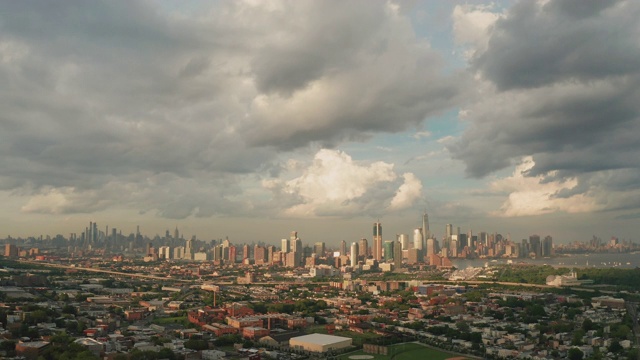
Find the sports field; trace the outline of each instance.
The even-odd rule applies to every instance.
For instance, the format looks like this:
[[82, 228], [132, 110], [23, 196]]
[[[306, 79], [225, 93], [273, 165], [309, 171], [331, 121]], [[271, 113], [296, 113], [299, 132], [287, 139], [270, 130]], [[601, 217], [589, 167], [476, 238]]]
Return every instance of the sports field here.
[[406, 343], [392, 346], [389, 350], [389, 355], [365, 354], [362, 350], [355, 352], [343, 355], [338, 359], [342, 360], [412, 360], [421, 359], [438, 360], [457, 359], [455, 360], [469, 359], [464, 357], [430, 348], [416, 343]]

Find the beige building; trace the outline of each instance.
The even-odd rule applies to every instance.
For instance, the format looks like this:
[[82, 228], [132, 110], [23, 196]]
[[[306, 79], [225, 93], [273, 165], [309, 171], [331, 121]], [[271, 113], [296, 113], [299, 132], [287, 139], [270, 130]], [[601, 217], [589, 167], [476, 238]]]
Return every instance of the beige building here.
[[289, 345], [292, 349], [299, 350], [306, 350], [306, 351], [322, 353], [332, 350], [340, 349], [348, 347], [352, 345], [352, 338], [329, 335], [315, 333], [315, 334], [306, 335], [292, 338], [289, 341]]

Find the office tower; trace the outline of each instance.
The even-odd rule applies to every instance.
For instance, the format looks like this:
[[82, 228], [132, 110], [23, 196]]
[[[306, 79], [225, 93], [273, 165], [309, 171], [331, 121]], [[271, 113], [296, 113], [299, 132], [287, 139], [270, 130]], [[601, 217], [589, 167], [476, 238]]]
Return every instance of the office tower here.
[[369, 252], [368, 247], [368, 242], [366, 238], [362, 238], [359, 242], [359, 256], [363, 258], [363, 259], [368, 257]]
[[166, 260], [170, 259], [170, 247], [168, 246], [164, 246], [160, 247], [158, 252], [158, 256], [160, 259], [164, 259]]
[[303, 259], [304, 255], [304, 251], [301, 239], [297, 235], [297, 231], [292, 231], [290, 234], [290, 238], [291, 252], [294, 254], [293, 259], [294, 260], [293, 267], [296, 267], [302, 264]]
[[250, 253], [249, 246], [248, 244], [244, 244], [243, 247], [243, 260], [246, 259], [250, 258]]
[[353, 242], [351, 245], [350, 258], [350, 262], [352, 267], [353, 267], [357, 266], [359, 254], [360, 254], [358, 247], [358, 243], [357, 242]]
[[152, 243], [150, 242], [148, 242], [146, 248], [146, 255], [148, 256], [152, 254]]
[[445, 234], [447, 240], [451, 240], [451, 235], [453, 235], [453, 225], [449, 224], [447, 224], [447, 226]]
[[290, 252], [290, 243], [289, 239], [282, 239], [281, 242], [281, 250], [283, 253], [287, 253]]
[[267, 260], [269, 264], [273, 264], [274, 262], [274, 254], [276, 251], [274, 246], [271, 245], [267, 247]]
[[424, 241], [423, 238], [422, 229], [420, 228], [415, 228], [413, 234], [413, 240], [414, 248], [420, 250], [418, 251], [422, 251], [424, 247], [423, 245]]
[[431, 239], [427, 239], [426, 246], [426, 257], [429, 258], [432, 254], [437, 254], [439, 250], [438, 248], [438, 244], [436, 239], [430, 238]]
[[237, 258], [237, 247], [233, 245], [230, 245], [228, 251], [229, 249], [229, 262], [230, 264], [234, 264], [236, 262]]
[[265, 247], [256, 245], [254, 248], [254, 260], [255, 264], [259, 265], [266, 264], [268, 260], [266, 254], [266, 249]]
[[552, 256], [553, 254], [553, 244], [552, 237], [550, 236], [546, 236], [543, 241], [542, 246], [542, 256]]
[[7, 257], [14, 258], [18, 257], [19, 252], [17, 246], [13, 244], [6, 244], [5, 247], [5, 252], [4, 256]]
[[193, 260], [194, 249], [193, 246], [193, 238], [186, 241], [183, 258], [187, 260]]
[[374, 259], [380, 261], [382, 260], [382, 227], [380, 222], [375, 222], [373, 225], [373, 242], [374, 242], [372, 250], [372, 254]]
[[394, 242], [392, 241], [385, 241], [383, 245], [383, 251], [384, 259], [385, 261], [389, 261], [393, 259], [394, 251]]
[[397, 271], [402, 267], [402, 257], [403, 259], [402, 252], [402, 247], [400, 242], [396, 241], [393, 248], [394, 248], [393, 260], [394, 266], [394, 270]]
[[530, 252], [535, 254], [536, 257], [541, 257], [542, 255], [542, 246], [541, 242], [540, 237], [539, 235], [530, 235], [529, 240]]
[[316, 242], [314, 246], [314, 252], [320, 257], [324, 257], [325, 255], [325, 243], [323, 242]]
[[176, 227], [174, 231], [174, 240], [178, 240], [179, 238], [179, 232], [177, 226]]
[[112, 230], [111, 241], [114, 242], [117, 240], [117, 230], [116, 228], [112, 228]]
[[184, 259], [185, 248], [181, 246], [177, 247], [176, 246], [173, 250], [173, 259]]
[[345, 255], [347, 254], [347, 244], [345, 240], [343, 240], [341, 241], [340, 250], [340, 255], [344, 256]]
[[409, 248], [409, 238], [408, 234], [399, 234], [398, 237], [398, 241], [400, 242], [401, 246], [401, 250], [408, 250]]
[[429, 226], [429, 222], [427, 213], [425, 211], [422, 218], [422, 230], [423, 238], [426, 239], [430, 238], [431, 236]]

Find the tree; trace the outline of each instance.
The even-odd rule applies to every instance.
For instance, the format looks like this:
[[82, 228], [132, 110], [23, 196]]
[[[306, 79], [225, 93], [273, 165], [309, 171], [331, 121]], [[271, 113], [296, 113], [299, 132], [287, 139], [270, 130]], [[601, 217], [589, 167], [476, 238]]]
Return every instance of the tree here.
[[208, 345], [207, 341], [203, 340], [195, 339], [189, 339], [184, 343], [184, 347], [189, 349], [196, 350], [206, 350], [208, 349]]
[[584, 354], [579, 348], [575, 348], [575, 347], [568, 350], [568, 359], [571, 360], [582, 360], [584, 356]]

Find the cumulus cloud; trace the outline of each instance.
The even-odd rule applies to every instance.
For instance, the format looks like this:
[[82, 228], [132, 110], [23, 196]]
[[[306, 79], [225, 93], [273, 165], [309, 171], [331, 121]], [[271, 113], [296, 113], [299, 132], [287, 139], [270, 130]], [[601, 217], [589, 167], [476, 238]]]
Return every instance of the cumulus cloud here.
[[489, 38], [489, 30], [501, 14], [495, 12], [492, 5], [477, 5], [465, 4], [455, 6], [452, 13], [453, 29], [454, 38], [457, 43], [463, 45], [471, 45], [472, 51], [467, 55], [470, 57], [477, 51], [481, 52], [486, 49]]
[[[415, 35], [408, 15], [389, 2], [294, 1], [223, 1], [201, 5], [201, 11], [178, 13], [160, 3], [137, 1], [122, 3], [106, 1], [52, 4], [46, 1], [0, 3], [0, 103], [0, 165], [3, 169], [0, 190], [31, 197], [22, 209], [27, 212], [78, 213], [96, 211], [121, 204], [168, 217], [200, 216], [238, 209], [254, 208], [231, 190], [219, 190], [221, 183], [239, 184], [257, 173], [288, 171], [274, 166], [280, 153], [317, 144], [332, 146], [347, 140], [361, 140], [381, 132], [397, 132], [418, 127], [426, 117], [441, 112], [459, 101], [466, 76], [461, 73], [445, 74], [443, 60], [429, 44]], [[151, 179], [171, 177], [167, 184], [154, 186], [168, 206], [156, 200], [157, 194], [140, 190], [134, 201], [109, 201], [114, 186], [130, 189]], [[100, 199], [98, 206], [80, 199]], [[166, 189], [176, 190], [181, 196], [171, 196]]]
[[[486, 47], [478, 46], [469, 61], [470, 69], [476, 80], [476, 93], [460, 113], [460, 119], [467, 123], [464, 134], [445, 144], [454, 158], [464, 161], [469, 176], [482, 177], [517, 164], [522, 157], [531, 157], [527, 168], [517, 167], [522, 174], [508, 181], [521, 181], [530, 191], [513, 191], [502, 212], [510, 215], [543, 213], [551, 211], [577, 212], [586, 209], [613, 209], [631, 205], [619, 193], [607, 200], [603, 194], [612, 189], [604, 179], [622, 177], [624, 172], [640, 170], [640, 46], [637, 40], [640, 26], [636, 20], [640, 13], [640, 3], [633, 1], [550, 1], [543, 2], [521, 1], [516, 3], [494, 22], [489, 31]], [[637, 184], [625, 190], [630, 200], [634, 198]]]
[[422, 183], [414, 174], [410, 173], [403, 174], [404, 182], [399, 188], [391, 201], [389, 208], [392, 210], [399, 210], [403, 209], [408, 208], [414, 204], [418, 200], [422, 199]]
[[[348, 154], [335, 150], [323, 149], [317, 152], [311, 164], [303, 171], [301, 175], [292, 179], [267, 179], [263, 181], [263, 186], [273, 192], [276, 197], [284, 204], [283, 213], [288, 216], [297, 217], [322, 216], [378, 214], [383, 213], [387, 207], [392, 210], [399, 210], [409, 207], [421, 194], [422, 184], [413, 174], [407, 173], [402, 176], [405, 181], [401, 184], [397, 185], [398, 176], [393, 169], [395, 165], [381, 161], [363, 164], [355, 162]], [[289, 199], [289, 203], [283, 200], [283, 196]], [[395, 185], [399, 187], [394, 191]]]
[[578, 185], [577, 179], [573, 178], [560, 181], [546, 181], [540, 176], [527, 176], [528, 171], [535, 165], [531, 157], [527, 157], [518, 165], [512, 175], [492, 182], [491, 187], [492, 191], [509, 193], [508, 198], [494, 215], [509, 217], [517, 216], [538, 215], [559, 211], [571, 213], [588, 212], [597, 210], [598, 206], [595, 200], [586, 194], [580, 193], [565, 197], [555, 196], [560, 192], [566, 190], [570, 191]]

